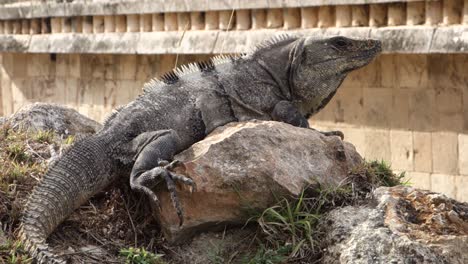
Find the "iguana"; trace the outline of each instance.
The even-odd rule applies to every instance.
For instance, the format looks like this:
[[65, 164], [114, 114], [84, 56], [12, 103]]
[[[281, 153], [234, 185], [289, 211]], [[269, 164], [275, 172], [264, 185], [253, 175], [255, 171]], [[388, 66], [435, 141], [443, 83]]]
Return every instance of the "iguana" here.
[[[130, 171], [130, 185], [133, 190], [144, 193], [158, 206], [158, 199], [152, 188], [163, 181], [166, 185], [182, 224], [183, 212], [176, 194], [175, 181], [195, 187], [195, 183], [190, 179], [170, 171], [177, 163], [172, 160], [174, 155], [199, 141], [216, 128], [231, 122], [256, 119], [282, 121], [298, 127], [309, 128], [307, 118], [322, 109], [330, 100], [348, 73], [366, 65], [382, 50], [378, 40], [356, 40], [343, 37], [322, 38], [282, 36], [266, 41], [247, 54], [236, 56], [217, 56], [206, 62], [194, 63], [181, 67], [145, 84], [143, 94], [111, 115], [99, 132], [76, 143], [56, 162], [51, 166], [41, 182], [34, 189], [25, 207], [20, 237], [26, 248], [39, 263], [66, 263], [63, 259], [49, 251], [46, 240], [58, 225], [82, 204], [116, 180], [122, 167]], [[342, 136], [341, 131], [324, 132], [324, 134]]]

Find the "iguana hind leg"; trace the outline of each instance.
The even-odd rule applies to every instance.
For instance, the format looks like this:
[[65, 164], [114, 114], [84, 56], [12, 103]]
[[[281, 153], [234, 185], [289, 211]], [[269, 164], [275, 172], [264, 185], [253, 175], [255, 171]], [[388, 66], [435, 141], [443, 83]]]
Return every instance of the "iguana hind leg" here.
[[175, 208], [181, 224], [183, 223], [183, 210], [180, 204], [176, 191], [175, 182], [179, 181], [184, 184], [190, 185], [194, 189], [196, 184], [190, 179], [182, 175], [176, 174], [170, 171], [179, 163], [176, 161], [169, 163], [168, 160], [172, 160], [174, 155], [178, 151], [179, 145], [179, 139], [176, 133], [172, 130], [160, 130], [162, 131], [146, 132], [136, 137], [132, 142], [132, 149], [136, 152], [135, 161], [130, 177], [130, 185], [132, 189], [146, 194], [160, 209], [159, 199], [152, 189], [158, 184], [164, 181], [168, 189], [172, 201]]

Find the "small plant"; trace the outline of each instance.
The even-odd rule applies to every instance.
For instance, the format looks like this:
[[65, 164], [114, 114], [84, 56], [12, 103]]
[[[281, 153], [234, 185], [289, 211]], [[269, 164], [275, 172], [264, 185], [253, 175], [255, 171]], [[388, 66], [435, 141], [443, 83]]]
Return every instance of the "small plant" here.
[[378, 187], [383, 186], [390, 187], [400, 185], [408, 185], [408, 181], [404, 181], [405, 172], [398, 174], [393, 173], [390, 167], [386, 162], [382, 160], [381, 161], [373, 160], [375, 161], [365, 162], [360, 165], [352, 170], [349, 175], [349, 180], [355, 184], [359, 187], [362, 193], [369, 193]]
[[2, 245], [0, 245], [0, 262], [2, 263], [13, 264], [27, 264], [32, 263], [32, 258], [30, 258], [24, 250], [22, 244], [19, 242], [12, 243], [9, 239], [6, 244]]
[[261, 245], [261, 247], [251, 259], [243, 262], [243, 263], [252, 264], [276, 264], [283, 263], [287, 260], [289, 252], [291, 251], [290, 247], [280, 247], [280, 248], [276, 250], [268, 249], [263, 245]]
[[126, 262], [124, 263], [131, 264], [162, 264], [164, 263], [162, 259], [160, 258], [164, 255], [160, 254], [155, 254], [147, 251], [143, 248], [135, 248], [131, 247], [127, 249], [121, 249], [120, 251], [120, 255], [126, 257]]
[[73, 144], [75, 140], [75, 136], [71, 135], [67, 137], [63, 142], [63, 144], [68, 145], [69, 145]]
[[30, 158], [28, 154], [25, 151], [25, 145], [18, 142], [13, 142], [15, 143], [9, 144], [6, 148], [6, 152], [10, 158], [14, 160], [19, 162], [26, 161]]
[[33, 138], [34, 140], [40, 143], [49, 143], [53, 142], [54, 136], [55, 138], [55, 133], [52, 131], [43, 131], [41, 130], [36, 133]]

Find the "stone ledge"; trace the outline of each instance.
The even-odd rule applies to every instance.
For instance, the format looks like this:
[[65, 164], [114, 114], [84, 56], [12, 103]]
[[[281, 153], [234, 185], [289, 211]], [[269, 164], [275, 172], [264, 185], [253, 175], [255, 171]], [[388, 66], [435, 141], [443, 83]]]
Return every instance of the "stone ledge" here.
[[39, 35], [0, 35], [0, 52], [49, 53], [98, 53], [121, 54], [196, 54], [241, 53], [249, 51], [249, 48], [262, 41], [278, 34], [292, 34], [322, 37], [341, 35], [356, 38], [373, 38], [383, 40], [383, 53], [466, 53], [468, 49], [468, 26], [436, 27], [420, 26], [406, 27], [397, 27], [371, 28], [370, 27], [287, 30], [216, 31], [187, 31], [179, 45], [179, 41], [183, 32], [155, 32], [84, 34], [66, 33]]
[[159, 13], [164, 12], [181, 12], [204, 11], [221, 10], [244, 9], [275, 8], [288, 8], [312, 6], [368, 4], [379, 3], [404, 2], [414, 2], [422, 0], [294, 0], [290, 1], [276, 0], [263, 0], [259, 1], [243, 0], [214, 1], [210, 0], [177, 0], [171, 1], [157, 0], [127, 1], [103, 1], [99, 2], [77, 1], [70, 3], [24, 3], [0, 7], [0, 19], [36, 18], [41, 17], [60, 17], [77, 16], [100, 15], [131, 14]]

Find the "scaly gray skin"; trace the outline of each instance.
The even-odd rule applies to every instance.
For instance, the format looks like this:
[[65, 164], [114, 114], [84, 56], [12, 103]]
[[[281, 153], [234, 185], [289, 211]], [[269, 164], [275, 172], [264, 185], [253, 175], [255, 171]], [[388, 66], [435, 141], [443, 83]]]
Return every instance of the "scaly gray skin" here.
[[[342, 37], [323, 39], [288, 37], [280, 37], [264, 43], [251, 53], [238, 57], [222, 56], [216, 57], [205, 63], [192, 64], [165, 75], [161, 81], [153, 81], [145, 85], [145, 93], [110, 116], [103, 129], [96, 134], [78, 142], [56, 162], [51, 166], [41, 182], [31, 194], [23, 215], [21, 238], [27, 248], [39, 263], [65, 263], [60, 258], [49, 251], [46, 240], [56, 227], [78, 207], [115, 180], [123, 168], [131, 168], [130, 183], [132, 189], [146, 194], [155, 204], [160, 203], [151, 188], [164, 181], [171, 194], [172, 200], [182, 223], [183, 214], [176, 195], [174, 182], [178, 181], [195, 187], [194, 183], [186, 177], [170, 172], [176, 162], [169, 163], [175, 154], [189, 147], [194, 143], [201, 140], [214, 129], [230, 122], [256, 119], [281, 121], [300, 127], [308, 127], [307, 118], [322, 109], [329, 101], [348, 73], [369, 63], [381, 51], [380, 42], [375, 40], [354, 40]], [[324, 134], [342, 136], [341, 132], [334, 131]]]

